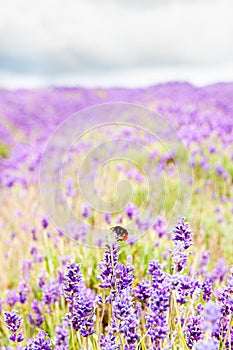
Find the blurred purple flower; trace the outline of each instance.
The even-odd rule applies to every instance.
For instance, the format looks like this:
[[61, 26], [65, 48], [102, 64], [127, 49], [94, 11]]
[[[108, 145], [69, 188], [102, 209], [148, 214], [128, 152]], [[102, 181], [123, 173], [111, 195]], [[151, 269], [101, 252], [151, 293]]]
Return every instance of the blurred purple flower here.
[[218, 329], [219, 327], [219, 326], [218, 322], [222, 315], [221, 313], [221, 309], [219, 304], [212, 301], [209, 301], [205, 306], [205, 308], [202, 314], [204, 321], [202, 325], [202, 328], [206, 330], [206, 329], [210, 329], [212, 332]]
[[48, 334], [41, 330], [40, 330], [37, 336], [28, 340], [25, 350], [52, 350], [52, 347], [51, 342], [48, 336]]
[[90, 207], [84, 204], [82, 204], [81, 209], [81, 214], [84, 218], [88, 218], [91, 217], [92, 213], [92, 211]]
[[194, 347], [195, 350], [218, 350], [219, 348], [219, 342], [215, 339], [209, 338], [209, 339], [205, 341], [206, 340], [199, 340]]
[[14, 290], [9, 290], [6, 295], [5, 301], [8, 305], [12, 307], [19, 301], [19, 297], [18, 293]]
[[167, 234], [166, 222], [164, 218], [160, 216], [158, 216], [154, 225], [153, 224], [153, 228], [157, 234], [159, 238], [161, 238], [165, 235]]
[[143, 301], [147, 301], [147, 300], [151, 295], [152, 291], [151, 288], [150, 281], [146, 280], [141, 280], [135, 288], [134, 290], [135, 296], [139, 299]]
[[44, 317], [42, 313], [43, 311], [43, 303], [35, 299], [34, 299], [31, 304], [32, 314], [33, 315], [29, 314], [28, 316], [29, 324], [30, 322], [31, 326], [38, 327], [42, 326], [41, 325], [44, 321]]
[[139, 214], [139, 210], [137, 206], [132, 202], [130, 202], [126, 205], [125, 210], [125, 214], [127, 215], [129, 219], [135, 219], [137, 218]]
[[57, 325], [55, 329], [55, 343], [54, 350], [68, 350], [69, 348], [69, 331], [67, 328], [67, 324], [64, 320], [62, 323], [62, 324]]
[[112, 334], [114, 333], [110, 332], [105, 336], [102, 334], [101, 333], [100, 341], [101, 349], [104, 350], [120, 350], [120, 345], [116, 345], [116, 337]]

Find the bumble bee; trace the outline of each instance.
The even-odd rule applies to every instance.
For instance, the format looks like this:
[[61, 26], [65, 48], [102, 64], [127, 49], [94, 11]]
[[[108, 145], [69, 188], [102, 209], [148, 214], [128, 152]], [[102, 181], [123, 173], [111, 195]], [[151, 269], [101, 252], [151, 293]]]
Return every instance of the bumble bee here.
[[120, 226], [115, 226], [110, 229], [114, 234], [116, 238], [117, 241], [127, 241], [128, 237], [128, 231], [124, 228]]

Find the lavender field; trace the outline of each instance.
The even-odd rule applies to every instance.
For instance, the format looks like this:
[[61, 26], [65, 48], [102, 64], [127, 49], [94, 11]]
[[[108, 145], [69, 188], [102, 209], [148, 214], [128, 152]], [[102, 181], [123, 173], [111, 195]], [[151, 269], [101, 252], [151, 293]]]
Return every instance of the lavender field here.
[[[110, 88], [52, 88], [33, 90], [0, 90], [0, 229], [1, 268], [0, 281], [0, 345], [2, 350], [18, 349], [45, 350], [53, 349], [112, 350], [116, 349], [135, 350], [183, 349], [212, 350], [233, 348], [233, 197], [232, 193], [233, 183], [233, 84], [222, 83], [199, 88], [187, 83], [168, 83], [140, 89]], [[121, 102], [144, 107], [162, 116], [175, 131], [181, 142], [176, 151], [150, 136], [141, 128], [132, 129], [129, 125], [118, 125], [91, 132], [72, 144], [65, 160], [58, 159], [52, 152], [51, 162], [45, 162], [46, 145], [67, 118], [88, 107], [113, 102]], [[60, 211], [60, 196], [53, 209], [52, 185], [44, 168], [64, 162], [62, 191], [68, 208], [78, 219], [78, 223], [71, 221], [69, 228], [54, 223], [54, 214], [61, 223], [66, 212]], [[99, 159], [119, 153], [119, 158], [99, 168], [96, 157], [90, 158], [87, 173], [91, 175], [81, 190], [77, 169], [97, 144], [114, 139], [114, 145], [98, 152]], [[119, 211], [97, 210], [83, 200], [94, 181], [101, 199], [107, 203], [115, 201], [122, 205]], [[110, 228], [118, 225], [127, 228], [129, 233], [128, 241], [120, 241], [116, 235], [112, 235]], [[133, 190], [130, 200], [127, 191], [116, 189], [116, 183], [129, 181]], [[178, 171], [184, 162], [189, 177]], [[96, 120], [101, 122], [103, 115], [96, 113]], [[43, 192], [48, 195], [46, 206], [43, 200]], [[150, 152], [148, 156], [142, 151], [143, 147]], [[135, 146], [140, 138], [143, 145]]]

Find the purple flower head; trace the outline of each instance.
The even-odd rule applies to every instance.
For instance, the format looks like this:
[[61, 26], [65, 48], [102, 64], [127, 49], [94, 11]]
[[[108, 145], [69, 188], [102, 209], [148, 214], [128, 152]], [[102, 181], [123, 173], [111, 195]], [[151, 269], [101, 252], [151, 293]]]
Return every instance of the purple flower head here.
[[81, 206], [81, 215], [85, 218], [87, 218], [91, 217], [92, 213], [92, 211], [90, 207], [84, 204]]
[[175, 276], [179, 278], [179, 282], [176, 288], [178, 291], [178, 295], [177, 302], [181, 303], [179, 304], [184, 304], [188, 301], [187, 298], [189, 297], [193, 299], [199, 297], [200, 293], [200, 283], [196, 278], [195, 276], [192, 277], [188, 275], [180, 275], [176, 274], [178, 275], [173, 275], [175, 278]]
[[72, 259], [71, 255], [66, 255], [68, 256], [59, 256], [59, 259], [61, 263], [63, 266], [67, 266], [67, 265], [71, 260]]
[[27, 301], [28, 294], [29, 292], [29, 288], [27, 284], [23, 281], [22, 280], [19, 284], [18, 290], [19, 300], [20, 303], [23, 304]]
[[168, 312], [170, 296], [170, 278], [163, 272], [162, 267], [157, 261], [151, 261], [149, 264], [149, 268], [148, 272], [152, 277], [152, 283], [151, 281], [152, 288], [152, 292], [149, 301], [148, 306], [150, 310], [146, 316], [146, 326], [148, 329], [148, 334], [155, 348], [159, 348], [159, 345], [162, 339], [165, 339], [168, 335], [167, 312]]
[[211, 279], [207, 277], [206, 277], [201, 287], [203, 292], [203, 300], [206, 302], [210, 300], [212, 293], [213, 289], [213, 285]]
[[79, 330], [81, 335], [84, 337], [86, 337], [94, 333], [94, 317], [95, 319], [94, 310], [94, 303], [95, 297], [93, 297], [93, 294], [88, 293], [88, 290], [84, 287], [79, 290], [79, 291], [74, 297], [72, 302], [70, 305], [69, 312], [70, 310], [72, 328], [77, 331]]
[[48, 218], [47, 217], [43, 217], [41, 220], [41, 224], [43, 229], [46, 229], [48, 227], [49, 223]]
[[28, 316], [29, 322], [32, 326], [40, 327], [41, 325], [44, 321], [44, 317], [42, 313], [43, 309], [43, 303], [38, 301], [39, 300], [34, 299], [32, 303], [31, 302], [31, 307], [33, 315], [29, 314]]
[[109, 213], [105, 213], [104, 215], [104, 219], [106, 223], [110, 225], [112, 220], [111, 214]]
[[179, 242], [183, 242], [185, 250], [189, 248], [193, 243], [192, 238], [192, 231], [191, 231], [188, 223], [184, 221], [184, 218], [182, 218], [181, 222], [175, 227], [174, 231], [174, 235], [173, 239], [174, 243]]
[[203, 252], [203, 253], [201, 257], [199, 265], [200, 269], [200, 274], [203, 274], [205, 271], [205, 269], [209, 262], [210, 252], [211, 251], [207, 251]]
[[43, 288], [46, 283], [47, 278], [46, 276], [46, 272], [47, 271], [43, 270], [39, 273], [38, 280], [38, 286], [40, 289], [44, 289]]
[[230, 273], [227, 280], [226, 287], [219, 291], [217, 297], [218, 303], [219, 303], [221, 307], [221, 311], [223, 315], [224, 316], [228, 316], [228, 315], [233, 313], [233, 300], [232, 296], [233, 292], [233, 270], [231, 266]]
[[37, 232], [35, 228], [32, 228], [31, 231], [32, 238], [34, 241], [38, 241]]
[[215, 144], [214, 146], [213, 144], [209, 146], [209, 150], [210, 154], [212, 154], [216, 152], [216, 149]]
[[187, 343], [188, 347], [192, 349], [195, 342], [196, 342], [202, 338], [203, 336], [203, 331], [201, 327], [202, 318], [199, 316], [191, 316], [193, 317], [189, 317], [188, 321], [184, 328], [185, 336], [186, 334]]
[[30, 277], [30, 273], [32, 269], [33, 263], [34, 262], [30, 259], [23, 259], [22, 262], [22, 270], [24, 279], [28, 281]]
[[139, 213], [139, 209], [138, 208], [133, 202], [129, 202], [126, 206], [125, 209], [125, 213], [128, 217], [129, 219], [133, 219], [138, 217]]
[[18, 316], [18, 311], [13, 310], [12, 312], [4, 312], [5, 318], [6, 327], [12, 332], [16, 332], [19, 329], [22, 322], [22, 318]]
[[21, 342], [25, 339], [24, 338], [21, 332], [17, 333], [19, 334], [13, 333], [9, 336], [9, 338], [10, 340], [17, 343]]
[[227, 171], [223, 166], [222, 164], [218, 162], [218, 163], [215, 164], [215, 169], [216, 173], [224, 179], [227, 179], [228, 175], [229, 175]]
[[42, 289], [43, 293], [43, 300], [44, 304], [49, 305], [53, 304], [59, 300], [60, 298], [60, 288], [59, 284], [56, 279], [54, 279], [49, 283], [44, 285]]
[[219, 343], [216, 339], [210, 338], [207, 341], [201, 340], [197, 342], [194, 348], [196, 350], [218, 350], [219, 348]]
[[64, 320], [62, 323], [62, 324], [57, 325], [55, 329], [55, 343], [54, 350], [68, 350], [69, 348], [69, 331], [67, 328], [67, 324]]
[[164, 218], [163, 218], [160, 216], [159, 215], [154, 225], [153, 224], [153, 228], [157, 234], [159, 238], [161, 238], [165, 235], [167, 234], [166, 222], [165, 222]]
[[228, 266], [226, 266], [226, 262], [224, 258], [220, 258], [217, 264], [217, 265], [212, 272], [210, 278], [213, 283], [217, 280], [219, 280], [221, 282], [223, 281], [225, 277], [227, 272], [228, 272]]
[[174, 249], [172, 255], [173, 268], [175, 272], [180, 272], [186, 268], [187, 267], [188, 255], [189, 254], [185, 251], [193, 244], [192, 239], [192, 232], [189, 227], [188, 223], [184, 221], [184, 218], [182, 218], [181, 222], [175, 227], [174, 232], [173, 243], [174, 241]]
[[77, 194], [74, 186], [74, 182], [73, 179], [69, 179], [66, 184], [66, 196], [69, 197], [73, 197], [77, 195], [75, 194]]
[[19, 297], [18, 293], [14, 290], [9, 290], [6, 295], [6, 296], [5, 300], [8, 305], [12, 307], [19, 301]]
[[83, 277], [80, 268], [80, 264], [79, 264], [72, 263], [67, 265], [67, 269], [68, 271], [66, 275], [65, 276], [65, 280], [63, 286], [63, 290], [65, 294], [68, 298], [79, 291], [80, 287], [80, 285], [83, 281]]
[[113, 242], [112, 246], [109, 244], [106, 245], [106, 249], [104, 251], [104, 257], [102, 261], [100, 262], [98, 266], [100, 270], [101, 271], [99, 276], [98, 279], [100, 282], [99, 287], [102, 288], [111, 288], [115, 286], [116, 273], [116, 269], [118, 264], [119, 249], [119, 245]]
[[134, 288], [135, 295], [137, 298], [143, 301], [145, 301], [149, 298], [150, 298], [152, 292], [150, 284], [150, 281], [146, 280], [141, 280], [143, 281], [140, 281], [135, 289]]
[[218, 329], [218, 320], [222, 317], [220, 305], [219, 304], [212, 301], [209, 301], [206, 305], [204, 310], [202, 314], [203, 318], [204, 318], [203, 329], [209, 329], [212, 331], [214, 331]]
[[151, 285], [154, 289], [157, 289], [164, 281], [167, 276], [163, 270], [163, 265], [162, 265], [157, 261], [150, 261], [148, 266], [148, 270], [147, 273], [152, 276], [152, 280]]
[[110, 331], [106, 337], [102, 334], [101, 333], [100, 341], [101, 349], [104, 350], [120, 350], [120, 345], [116, 345], [116, 338], [111, 331]]
[[25, 349], [26, 350], [52, 350], [51, 342], [48, 336], [44, 331], [40, 330], [37, 336], [37, 337], [29, 339], [29, 340]]
[[206, 171], [208, 172], [210, 168], [210, 165], [207, 157], [202, 157], [200, 160], [200, 167]]
[[124, 289], [128, 287], [131, 287], [134, 279], [134, 274], [130, 273], [134, 270], [134, 266], [130, 265], [130, 261], [129, 260], [126, 266], [125, 265], [118, 262], [116, 269], [116, 286], [118, 290], [119, 291]]
[[127, 345], [134, 345], [139, 338], [138, 329], [140, 321], [139, 320], [139, 316], [135, 310], [133, 298], [131, 294], [131, 288], [126, 288], [117, 295], [113, 301], [112, 305], [114, 320], [118, 320], [117, 328], [116, 331], [122, 333], [126, 341]]

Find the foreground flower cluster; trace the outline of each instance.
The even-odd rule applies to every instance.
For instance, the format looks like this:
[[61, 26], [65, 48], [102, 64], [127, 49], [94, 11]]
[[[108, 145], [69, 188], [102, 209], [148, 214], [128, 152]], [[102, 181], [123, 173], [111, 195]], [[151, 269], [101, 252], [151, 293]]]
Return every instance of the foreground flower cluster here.
[[[165, 261], [151, 260], [148, 265], [147, 278], [136, 280], [135, 271], [132, 261], [132, 257], [128, 255], [126, 264], [119, 261], [119, 255], [124, 248], [119, 246], [117, 242], [110, 242], [106, 245], [103, 258], [98, 266], [98, 285], [91, 289], [86, 287], [82, 271], [84, 265], [71, 262], [67, 263], [68, 258], [62, 259], [65, 266], [59, 270], [59, 274], [53, 279], [47, 282], [44, 276], [40, 275], [38, 281], [38, 286], [41, 291], [41, 297], [33, 300], [28, 318], [23, 320], [18, 311], [30, 298], [30, 284], [26, 282], [24, 286], [24, 298], [20, 298], [20, 292], [15, 294], [14, 298], [2, 300], [3, 308], [9, 311], [2, 311], [2, 330], [4, 335], [8, 334], [9, 342], [14, 343], [18, 349], [54, 349], [58, 350], [75, 349], [102, 349], [106, 350], [117, 349], [133, 350], [138, 349], [149, 349], [154, 350], [176, 348], [201, 350], [206, 349], [230, 349], [233, 344], [232, 314], [233, 310], [233, 269], [229, 269], [221, 263], [211, 273], [206, 270], [208, 259], [206, 252], [202, 257], [198, 269], [194, 270], [189, 263], [190, 249], [193, 243], [191, 230], [188, 223], [183, 219], [176, 225], [172, 236], [173, 244]], [[38, 328], [38, 333], [35, 337], [27, 339], [26, 328], [21, 329], [24, 321]], [[47, 323], [59, 307], [62, 315], [60, 321], [55, 317], [54, 329], [46, 333]]]
[[[232, 232], [233, 226], [232, 165], [233, 121], [232, 84], [219, 84], [200, 88], [184, 83], [167, 83], [143, 89], [113, 89], [54, 88], [39, 90], [0, 90], [0, 226], [1, 230], [0, 243], [0, 346], [1, 350], [20, 349], [92, 350], [101, 349], [150, 349], [231, 349], [233, 340], [232, 314], [233, 306]], [[45, 146], [56, 128], [67, 118], [86, 107], [113, 101], [131, 103], [143, 106], [159, 113], [173, 125], [184, 144], [189, 156], [188, 163], [193, 173], [193, 180], [187, 180], [193, 191], [191, 201], [184, 211], [180, 210], [176, 215], [186, 215], [188, 223], [182, 219], [177, 222], [173, 231], [169, 225], [176, 199], [179, 182], [188, 178], [177, 176], [175, 165], [184, 162], [179, 150], [169, 153], [167, 148], [151, 139], [150, 135], [126, 126], [115, 130], [109, 129], [85, 137], [72, 146], [64, 166], [64, 181], [62, 185], [64, 199], [72, 210], [82, 218], [82, 224], [71, 223], [72, 238], [82, 244], [76, 245], [65, 238], [65, 230], [55, 228], [44, 210], [39, 193], [39, 168]], [[126, 140], [121, 153], [130, 147], [131, 142], [139, 140], [152, 151], [143, 161], [145, 168], [135, 167], [120, 159], [104, 171], [100, 177], [100, 195], [108, 201], [106, 189], [114, 190], [118, 182], [124, 179], [129, 180], [133, 190], [132, 201], [128, 202], [120, 213], [99, 212], [92, 209], [87, 203], [79, 202], [80, 196], [76, 164], [95, 146], [95, 142], [104, 141], [111, 136]], [[128, 244], [107, 241], [101, 230], [98, 237], [94, 237], [93, 228], [100, 227], [106, 229], [117, 225], [130, 227]], [[140, 215], [147, 197], [146, 180], [147, 170], [151, 177], [150, 188], [152, 192], [148, 214], [144, 221]], [[169, 196], [155, 198], [159, 189], [158, 178], [165, 178]], [[90, 181], [96, 181], [94, 169], [98, 169], [95, 158], [90, 165]], [[97, 238], [92, 249], [83, 246], [93, 238]], [[142, 234], [150, 227], [146, 235], [136, 240], [134, 234]], [[142, 155], [136, 150], [133, 159]]]

